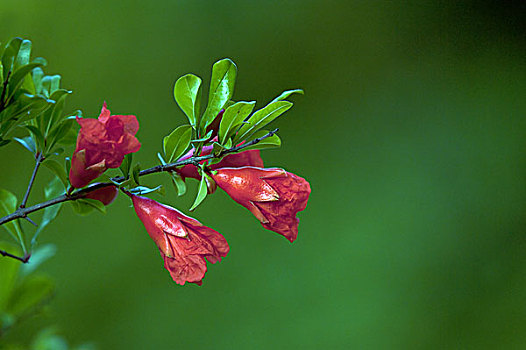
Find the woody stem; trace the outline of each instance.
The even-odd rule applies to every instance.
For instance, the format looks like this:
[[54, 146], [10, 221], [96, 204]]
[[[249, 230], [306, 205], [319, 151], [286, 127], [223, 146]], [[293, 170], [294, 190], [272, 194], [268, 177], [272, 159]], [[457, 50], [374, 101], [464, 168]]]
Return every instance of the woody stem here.
[[[70, 193], [65, 193], [52, 199], [34, 205], [29, 207], [19, 207], [15, 212], [0, 218], [0, 226], [15, 219], [24, 218], [29, 214], [63, 202], [76, 200], [84, 197], [89, 193], [104, 187], [113, 186], [117, 183], [123, 183], [126, 179], [122, 176], [111, 178], [111, 182], [103, 182], [91, 184], [84, 188]], [[140, 171], [139, 176], [144, 176], [150, 174], [164, 172], [172, 172], [177, 168], [185, 165], [192, 164], [218, 157], [218, 158], [229, 154], [238, 152], [248, 147], [256, 144], [265, 139], [274, 135], [278, 129], [269, 132], [265, 135], [245, 143], [241, 145], [224, 150], [218, 156], [211, 154], [200, 156], [196, 156], [180, 161], [172, 163], [153, 167]]]
[[42, 153], [38, 153], [37, 157], [36, 158], [36, 163], [25, 194], [23, 199], [20, 205], [20, 208], [25, 208], [26, 205], [29, 197], [30, 192], [33, 186], [35, 180], [36, 174], [44, 158], [42, 155]]

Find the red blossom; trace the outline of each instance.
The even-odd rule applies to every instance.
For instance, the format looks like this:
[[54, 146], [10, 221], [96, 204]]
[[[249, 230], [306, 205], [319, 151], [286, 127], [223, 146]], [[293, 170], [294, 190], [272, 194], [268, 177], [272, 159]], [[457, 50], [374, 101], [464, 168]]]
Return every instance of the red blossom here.
[[72, 158], [72, 162], [69, 176], [72, 186], [78, 188], [86, 186], [91, 181], [98, 177], [108, 168], [118, 168], [121, 164], [126, 154], [137, 152], [141, 145], [134, 135], [138, 132], [139, 126], [137, 119], [134, 115], [111, 115], [104, 102], [99, 119], [85, 118], [77, 118], [77, 122], [80, 124], [81, 128], [78, 135], [76, 148]]
[[297, 238], [299, 221], [296, 214], [306, 208], [309, 195], [311, 191], [309, 183], [303, 178], [279, 168], [267, 169], [247, 166], [238, 168], [222, 168], [212, 173], [212, 177], [219, 187], [229, 194], [231, 198], [252, 212], [265, 228], [282, 235], [292, 242]]
[[[246, 166], [263, 167], [264, 165], [260, 155], [260, 150], [249, 150], [242, 152], [228, 155], [223, 158], [219, 163], [209, 166], [209, 169], [213, 170], [221, 168], [231, 167], [234, 168]], [[186, 178], [192, 178], [200, 180], [201, 178], [195, 165], [190, 164], [176, 170], [180, 175]], [[181, 157], [178, 161], [186, 160], [194, 156], [195, 149], [193, 147], [187, 154]], [[207, 155], [211, 153], [213, 146], [204, 146], [199, 156]]]
[[203, 225], [198, 221], [185, 215], [173, 208], [144, 197], [130, 195], [136, 212], [150, 236], [157, 245], [163, 258], [165, 267], [170, 273], [174, 281], [178, 284], [183, 285], [187, 282], [201, 284], [207, 269], [205, 258], [212, 264], [218, 262], [229, 253], [229, 247], [225, 239], [221, 234], [210, 228]]
[[106, 206], [112, 203], [116, 197], [118, 193], [118, 190], [116, 186], [108, 186], [104, 187], [88, 193], [86, 196], [86, 198], [98, 200]]

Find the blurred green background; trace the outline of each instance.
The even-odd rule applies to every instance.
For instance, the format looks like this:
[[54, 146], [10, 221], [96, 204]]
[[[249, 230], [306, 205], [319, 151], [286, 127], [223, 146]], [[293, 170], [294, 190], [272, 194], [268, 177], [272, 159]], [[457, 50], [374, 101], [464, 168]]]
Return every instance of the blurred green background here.
[[[120, 197], [105, 216], [96, 213], [78, 218], [67, 205], [58, 219], [41, 235], [41, 243], [55, 242], [59, 253], [41, 268], [58, 281], [50, 318], [37, 319], [9, 336], [22, 341], [40, 326], [53, 323], [73, 343], [92, 341], [102, 349], [191, 349], [452, 348], [517, 348], [526, 347], [526, 156], [526, 47], [523, 2], [269, 1], [71, 1], [1, 0], [0, 5], [0, 40], [18, 36], [33, 40], [33, 54], [48, 58], [46, 73], [63, 75], [62, 86], [74, 90], [67, 106], [96, 118], [105, 99], [113, 114], [135, 114], [139, 117], [142, 148], [137, 155], [143, 167], [155, 165], [162, 138], [186, 119], [172, 97], [173, 82], [189, 71], [208, 81], [212, 62], [230, 56], [239, 65], [235, 100], [257, 100], [260, 107], [286, 89], [302, 87], [307, 94], [293, 97], [296, 106], [278, 121], [283, 148], [262, 152], [267, 166], [281, 166], [310, 180], [313, 191], [306, 211], [300, 214], [300, 236], [294, 244], [261, 227], [251, 214], [219, 191], [196, 210], [193, 216], [226, 235], [232, 251], [220, 264], [210, 265], [203, 286], [177, 286], [164, 269], [158, 251], [125, 199]], [[14, 143], [1, 150], [0, 184], [22, 197], [32, 168], [30, 154]], [[170, 185], [162, 201], [187, 211], [195, 193], [193, 183], [189, 195], [178, 199]], [[30, 202], [43, 198], [40, 189], [52, 176], [43, 168]], [[148, 184], [168, 183], [162, 175], [149, 177]]]

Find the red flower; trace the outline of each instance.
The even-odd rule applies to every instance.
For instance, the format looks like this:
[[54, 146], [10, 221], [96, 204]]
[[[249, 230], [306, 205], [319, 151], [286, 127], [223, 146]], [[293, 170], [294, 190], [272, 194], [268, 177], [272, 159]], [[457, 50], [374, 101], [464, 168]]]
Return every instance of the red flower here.
[[234, 200], [252, 212], [265, 228], [273, 231], [284, 236], [292, 243], [297, 237], [299, 220], [295, 217], [297, 213], [305, 209], [311, 189], [309, 183], [304, 179], [296, 175], [277, 168], [267, 169], [252, 167], [242, 167], [238, 168], [222, 168], [212, 173], [212, 177], [219, 187], [229, 194]]
[[164, 260], [165, 267], [170, 273], [174, 281], [178, 284], [183, 285], [187, 282], [201, 284], [207, 269], [205, 258], [212, 264], [217, 262], [227, 255], [229, 247], [224, 237], [214, 230], [203, 225], [198, 221], [185, 215], [173, 208], [159, 203], [151, 199], [130, 194], [136, 212], [150, 236], [157, 245]]
[[[221, 168], [231, 167], [234, 168], [246, 166], [262, 167], [264, 166], [263, 161], [260, 156], [260, 150], [250, 150], [242, 152], [228, 155], [223, 158], [219, 163], [211, 165], [209, 169], [213, 170]], [[180, 175], [187, 178], [201, 179], [196, 166], [190, 164], [176, 170]], [[195, 149], [193, 147], [187, 154], [181, 157], [178, 161], [185, 160], [194, 156]], [[204, 146], [201, 151], [200, 155], [207, 155], [211, 153], [213, 146]]]
[[98, 200], [106, 206], [112, 203], [116, 197], [118, 193], [118, 190], [116, 186], [108, 186], [104, 187], [88, 193], [86, 196], [86, 198]]
[[110, 115], [110, 111], [106, 107], [104, 102], [99, 119], [83, 118], [77, 118], [77, 122], [80, 124], [81, 128], [78, 135], [76, 149], [73, 155], [69, 176], [72, 186], [78, 188], [86, 186], [91, 181], [98, 177], [108, 168], [118, 168], [121, 164], [125, 155], [130, 153], [137, 152], [141, 145], [134, 135], [138, 132], [139, 126], [136, 117], [132, 115]]

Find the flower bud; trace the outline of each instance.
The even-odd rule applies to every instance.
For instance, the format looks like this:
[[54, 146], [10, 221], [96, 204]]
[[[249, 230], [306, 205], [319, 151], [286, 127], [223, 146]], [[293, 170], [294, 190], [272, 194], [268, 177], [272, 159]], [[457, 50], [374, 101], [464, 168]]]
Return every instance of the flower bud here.
[[247, 166], [238, 168], [221, 168], [212, 173], [212, 177], [218, 186], [226, 192], [234, 200], [252, 212], [265, 228], [282, 235], [292, 242], [297, 238], [299, 221], [296, 217], [297, 213], [305, 209], [311, 189], [309, 183], [304, 179], [296, 175], [277, 168], [267, 169]]

